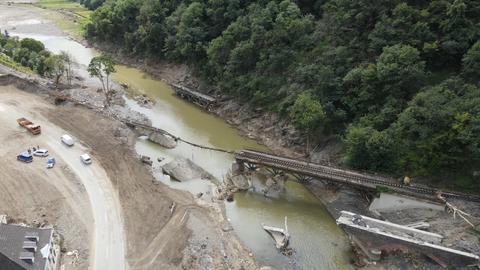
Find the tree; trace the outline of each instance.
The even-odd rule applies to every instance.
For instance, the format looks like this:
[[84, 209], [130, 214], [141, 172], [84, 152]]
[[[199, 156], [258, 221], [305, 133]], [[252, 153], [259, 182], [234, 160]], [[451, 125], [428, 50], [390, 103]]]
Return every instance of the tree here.
[[43, 50], [45, 50], [45, 47], [43, 43], [34, 39], [30, 38], [25, 38], [20, 41], [20, 46], [29, 50], [30, 51], [32, 51], [38, 53]]
[[421, 51], [427, 43], [431, 43], [435, 41], [435, 36], [431, 31], [427, 22], [429, 14], [426, 11], [418, 9], [405, 3], [400, 3], [393, 9], [392, 14], [384, 14], [381, 19], [376, 23], [375, 27], [369, 36], [370, 42], [369, 46], [377, 52], [382, 52], [383, 47], [399, 44], [411, 45]]
[[398, 138], [401, 138], [401, 144], [407, 152], [402, 159], [404, 166], [421, 174], [432, 175], [430, 174], [448, 173], [452, 171], [464, 172], [472, 168], [478, 168], [480, 161], [480, 107], [480, 89], [474, 85], [466, 84], [463, 80], [457, 78], [447, 80], [441, 84], [431, 87], [415, 96], [406, 109], [400, 114], [397, 122], [392, 128]]
[[479, 84], [480, 84], [480, 41], [477, 41], [469, 50], [463, 57], [462, 61], [463, 63], [463, 68], [462, 73], [466, 80]]
[[309, 139], [312, 133], [317, 130], [325, 124], [326, 115], [322, 106], [318, 101], [314, 99], [310, 93], [306, 92], [299, 95], [294, 104], [290, 108], [289, 112], [295, 126], [300, 130], [306, 133], [307, 141], [306, 152], [309, 153]]
[[353, 125], [347, 131], [344, 140], [346, 148], [346, 163], [355, 168], [365, 169], [392, 173], [398, 171], [398, 161], [397, 157], [399, 149], [397, 149], [395, 139], [386, 131], [381, 132], [367, 126]]
[[58, 88], [61, 78], [64, 75], [65, 71], [65, 62], [63, 58], [59, 55], [50, 55], [45, 61], [47, 72], [49, 75], [54, 77], [56, 87]]
[[390, 47], [385, 47], [377, 62], [377, 75], [380, 81], [382, 82], [385, 93], [393, 96], [399, 99], [406, 100], [410, 99], [421, 87], [425, 82], [425, 62], [421, 60], [419, 51], [411, 46], [398, 44]]
[[113, 91], [111, 88], [110, 77], [112, 73], [116, 72], [115, 67], [115, 63], [110, 57], [106, 56], [96, 56], [91, 60], [87, 69], [91, 77], [97, 77], [100, 81], [102, 85], [102, 90], [105, 97], [105, 106], [109, 106], [113, 95]]
[[61, 51], [60, 53], [60, 57], [61, 57], [64, 63], [65, 75], [66, 73], [67, 80], [69, 85], [71, 85], [73, 73], [72, 68], [73, 61], [72, 58], [73, 58], [69, 53], [65, 51]]

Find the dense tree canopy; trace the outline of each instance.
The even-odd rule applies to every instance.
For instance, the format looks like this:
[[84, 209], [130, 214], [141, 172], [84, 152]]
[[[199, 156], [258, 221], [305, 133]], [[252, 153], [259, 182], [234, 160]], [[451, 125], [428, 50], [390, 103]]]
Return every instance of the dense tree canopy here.
[[478, 146], [475, 142], [479, 113], [472, 105], [480, 80], [480, 5], [477, 0], [442, 0], [420, 1], [390, 0], [259, 0], [181, 0], [177, 1], [133, 0], [114, 0], [106, 2], [92, 14], [91, 23], [87, 25], [87, 38], [99, 42], [110, 42], [139, 57], [159, 58], [188, 64], [206, 81], [218, 90], [265, 109], [278, 112], [284, 117], [290, 118], [298, 128], [306, 133], [333, 133], [344, 139], [346, 150], [346, 162], [355, 167], [404, 174], [432, 174], [444, 171], [464, 173], [465, 169], [457, 166], [468, 164], [471, 173], [478, 158]]
[[65, 63], [67, 59], [59, 55], [53, 54], [47, 50], [42, 42], [30, 38], [26, 38], [21, 40], [15, 37], [11, 37], [5, 34], [0, 34], [0, 53], [5, 55], [15, 62], [30, 69], [43, 76], [49, 76], [54, 78], [56, 83], [58, 84], [65, 71], [66, 67]]

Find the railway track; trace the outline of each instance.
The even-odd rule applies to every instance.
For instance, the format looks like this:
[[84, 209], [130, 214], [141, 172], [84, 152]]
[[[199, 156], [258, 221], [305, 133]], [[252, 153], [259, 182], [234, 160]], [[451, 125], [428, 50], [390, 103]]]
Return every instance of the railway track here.
[[439, 194], [446, 198], [453, 198], [462, 199], [470, 201], [480, 202], [480, 196], [458, 192], [444, 191], [426, 186], [417, 184], [408, 185], [404, 185], [392, 178], [384, 177], [331, 167], [314, 163], [277, 156], [266, 153], [250, 150], [242, 150], [236, 154], [236, 159], [253, 164], [257, 164], [288, 171], [316, 178], [320, 178], [340, 183], [359, 186], [374, 189], [378, 186], [388, 188], [401, 193], [405, 193], [410, 195], [417, 194], [430, 197], [435, 197]]
[[422, 195], [426, 197], [435, 198], [439, 193], [445, 198], [453, 198], [462, 199], [470, 201], [480, 202], [480, 196], [470, 194], [448, 191], [444, 191], [419, 184], [403, 185], [393, 178], [369, 174], [308, 162], [270, 154], [253, 150], [243, 150], [238, 152], [222, 149], [209, 147], [200, 145], [187, 141], [164, 130], [137, 122], [122, 120], [128, 125], [134, 126], [151, 130], [172, 138], [177, 141], [181, 141], [190, 145], [204, 149], [232, 154], [235, 154], [235, 159], [253, 164], [257, 164], [292, 172], [309, 177], [318, 178], [345, 184], [358, 186], [366, 188], [375, 189], [378, 187], [385, 187], [400, 193], [411, 195]]

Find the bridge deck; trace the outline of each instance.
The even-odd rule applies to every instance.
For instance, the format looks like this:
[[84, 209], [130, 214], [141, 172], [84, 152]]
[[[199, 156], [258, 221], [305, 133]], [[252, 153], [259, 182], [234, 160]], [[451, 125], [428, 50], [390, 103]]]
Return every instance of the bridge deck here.
[[370, 174], [360, 173], [355, 171], [336, 168], [310, 162], [288, 158], [251, 150], [243, 150], [236, 154], [236, 159], [239, 161], [256, 164], [287, 171], [318, 179], [322, 179], [344, 184], [352, 185], [371, 189], [375, 189], [379, 186], [388, 188], [397, 192], [410, 195], [420, 194], [429, 197], [435, 197], [437, 193], [441, 193], [443, 197], [452, 198], [460, 198], [480, 202], [480, 196], [455, 192], [446, 192], [418, 184], [404, 185], [392, 178], [384, 177]]
[[194, 96], [201, 99], [206, 101], [210, 103], [214, 103], [216, 100], [214, 97], [198, 92], [190, 89], [181, 85], [176, 84], [172, 83], [172, 86], [176, 92], [180, 91], [185, 93], [191, 96]]

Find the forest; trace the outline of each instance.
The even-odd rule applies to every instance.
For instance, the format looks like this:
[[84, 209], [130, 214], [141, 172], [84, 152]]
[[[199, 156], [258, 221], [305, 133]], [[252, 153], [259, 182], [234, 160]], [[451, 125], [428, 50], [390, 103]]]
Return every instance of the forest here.
[[312, 141], [327, 135], [335, 135], [343, 141], [345, 148], [345, 163], [350, 167], [400, 175], [423, 176], [452, 179], [452, 184], [464, 189], [478, 188], [480, 184], [480, 60], [480, 3], [476, 0], [298, 0], [181, 0], [113, 0], [109, 1], [81, 0], [89, 9], [95, 9], [85, 29], [85, 35], [90, 41], [117, 46], [125, 52], [141, 58], [162, 59], [189, 65], [200, 78], [219, 91], [262, 109], [276, 112], [290, 121]]

